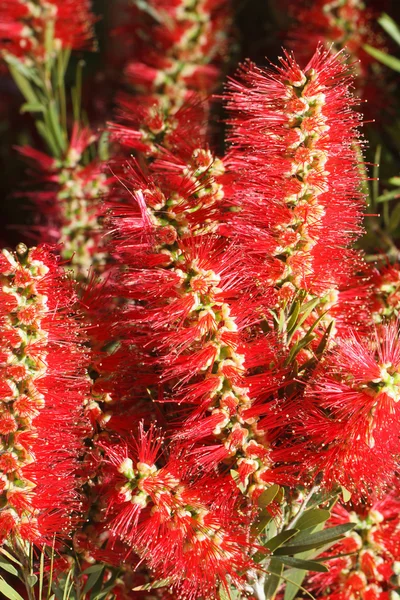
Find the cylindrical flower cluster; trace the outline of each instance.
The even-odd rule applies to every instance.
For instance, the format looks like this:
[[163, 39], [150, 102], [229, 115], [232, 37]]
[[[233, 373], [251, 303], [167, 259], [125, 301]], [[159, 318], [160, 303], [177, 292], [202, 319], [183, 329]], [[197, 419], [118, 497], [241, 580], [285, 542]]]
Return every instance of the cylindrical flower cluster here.
[[2, 0], [0, 7], [0, 48], [7, 54], [17, 57], [24, 62], [31, 60], [48, 60], [50, 48], [49, 43], [52, 38], [54, 29], [54, 43], [57, 50], [67, 48], [77, 50], [86, 49], [92, 45], [94, 16], [91, 10], [91, 0]]
[[124, 93], [120, 97], [121, 125], [114, 125], [118, 140], [150, 157], [157, 153], [157, 147], [172, 148], [177, 130], [187, 123], [188, 132], [194, 125], [198, 128], [204, 127], [207, 114], [207, 97], [218, 87], [221, 63], [225, 60], [231, 24], [230, 0], [201, 0], [197, 2], [153, 0], [144, 3], [134, 0], [132, 10], [132, 25], [126, 29], [133, 38], [134, 56], [125, 67], [126, 79], [136, 92], [135, 97]]
[[347, 247], [361, 233], [360, 224], [363, 206], [357, 156], [353, 145], [359, 138], [358, 128], [361, 116], [353, 110], [357, 100], [349, 92], [349, 72], [340, 56], [333, 56], [319, 48], [304, 70], [300, 68], [293, 57], [288, 54], [281, 62], [281, 66], [271, 72], [246, 63], [241, 69], [238, 81], [232, 81], [228, 87], [227, 96], [231, 122], [230, 140], [233, 145], [227, 159], [230, 168], [242, 174], [237, 184], [236, 192], [230, 200], [237, 213], [232, 220], [232, 225], [247, 241], [247, 250], [254, 259], [262, 263], [268, 260], [272, 269], [268, 271], [270, 285], [296, 290], [303, 289], [320, 296], [346, 281], [356, 256]]
[[40, 232], [42, 240], [51, 243], [59, 243], [61, 256], [68, 262], [68, 266], [73, 268], [78, 279], [85, 279], [90, 269], [100, 270], [106, 260], [101, 241], [101, 228], [99, 222], [101, 201], [108, 193], [111, 176], [106, 174], [104, 164], [98, 159], [86, 160], [85, 153], [98, 138], [89, 129], [75, 124], [71, 136], [70, 144], [64, 157], [58, 159], [27, 146], [20, 148], [20, 153], [31, 162], [35, 171], [35, 178], [32, 182], [38, 189], [27, 194], [29, 198], [36, 206], [40, 215], [45, 216], [47, 223], [44, 225], [39, 222], [37, 226]]
[[45, 246], [29, 249], [20, 244], [15, 252], [3, 251], [0, 258], [0, 312], [0, 481], [1, 497], [0, 530], [2, 541], [12, 532], [28, 541], [52, 543], [52, 536], [70, 533], [79, 517], [81, 504], [79, 481], [76, 476], [79, 458], [82, 452], [85, 430], [83, 407], [89, 393], [87, 373], [88, 358], [81, 341], [85, 340], [75, 309], [76, 300], [70, 283], [55, 258]]
[[299, 407], [302, 423], [301, 429], [309, 444], [309, 455], [302, 450], [302, 460], [306, 470], [315, 470], [322, 472], [325, 485], [339, 483], [357, 494], [377, 494], [389, 482], [396, 467], [400, 448], [396, 425], [400, 409], [400, 347], [398, 323], [395, 321], [388, 325], [381, 325], [369, 337], [353, 334], [352, 338], [338, 341], [335, 349], [325, 357], [306, 388], [305, 395]]
[[254, 566], [248, 554], [249, 543], [248, 528], [250, 515], [236, 509], [235, 497], [239, 492], [230, 477], [218, 477], [219, 493], [215, 495], [211, 477], [203, 477], [196, 480], [191, 476], [186, 462], [179, 456], [171, 457], [164, 466], [159, 467], [161, 441], [159, 432], [152, 428], [145, 434], [141, 425], [136, 439], [128, 445], [105, 445], [106, 462], [105, 491], [108, 502], [107, 513], [110, 519], [111, 531], [123, 540], [148, 563], [157, 578], [167, 580], [178, 596], [193, 600], [202, 597], [212, 597], [218, 584], [227, 587], [229, 581], [241, 588], [245, 579], [239, 574]]
[[384, 51], [387, 43], [383, 34], [376, 23], [377, 17], [382, 9], [382, 4], [373, 1], [366, 2], [362, 0], [289, 0], [289, 9], [294, 21], [288, 36], [289, 44], [299, 58], [307, 60], [311, 57], [317, 45], [322, 43], [332, 54], [345, 49], [349, 56], [349, 61], [354, 67], [358, 77], [355, 83], [358, 92], [376, 107], [383, 107], [383, 103], [379, 96], [382, 94], [384, 81], [381, 65], [365, 49], [365, 44]]

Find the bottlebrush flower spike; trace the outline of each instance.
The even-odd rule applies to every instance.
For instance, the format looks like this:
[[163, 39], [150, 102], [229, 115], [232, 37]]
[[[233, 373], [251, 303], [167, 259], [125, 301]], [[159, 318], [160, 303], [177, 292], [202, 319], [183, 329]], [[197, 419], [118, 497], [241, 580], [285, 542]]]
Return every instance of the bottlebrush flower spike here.
[[44, 1], [10, 0], [3, 0], [0, 6], [0, 49], [7, 54], [17, 57], [25, 61], [32, 57], [41, 60], [47, 59], [46, 40], [46, 32], [49, 28], [54, 27], [54, 38], [57, 49], [64, 48], [75, 50], [88, 49], [93, 43], [93, 26], [95, 18], [91, 10], [91, 0], [50, 0]]
[[42, 242], [60, 244], [62, 258], [74, 269], [76, 276], [80, 279], [86, 278], [91, 267], [101, 269], [105, 261], [105, 254], [101, 246], [101, 229], [99, 224], [100, 200], [108, 194], [110, 178], [104, 172], [104, 165], [98, 158], [86, 164], [84, 158], [84, 152], [96, 141], [96, 137], [90, 130], [75, 123], [72, 130], [70, 143], [63, 159], [56, 159], [44, 153], [29, 147], [20, 147], [19, 151], [33, 166], [38, 190], [26, 194], [36, 206], [40, 215], [48, 221], [45, 226], [38, 225]]
[[289, 33], [288, 45], [295, 51], [299, 58], [307, 60], [311, 57], [317, 44], [322, 43], [333, 54], [343, 49], [348, 52], [350, 62], [355, 65], [358, 77], [356, 81], [357, 88], [372, 99], [371, 95], [376, 84], [376, 80], [381, 69], [376, 60], [363, 49], [366, 44], [385, 51], [385, 39], [377, 27], [376, 20], [382, 10], [382, 5], [374, 2], [367, 3], [362, 0], [290, 0], [289, 12], [291, 12], [295, 22]]
[[0, 485], [1, 493], [0, 534], [2, 541], [12, 532], [26, 540], [51, 544], [53, 535], [68, 535], [79, 516], [80, 504], [76, 474], [84, 436], [83, 406], [89, 392], [87, 373], [88, 358], [82, 347], [82, 331], [74, 309], [75, 298], [69, 281], [54, 257], [45, 246], [29, 249], [20, 244], [14, 254], [5, 250], [0, 256], [0, 445]]
[[156, 578], [167, 579], [179, 598], [194, 600], [200, 597], [214, 599], [218, 583], [228, 587], [228, 581], [241, 588], [244, 582], [241, 574], [253, 565], [248, 555], [250, 539], [248, 535], [249, 517], [237, 509], [235, 483], [228, 477], [219, 476], [218, 480], [219, 494], [214, 495], [211, 476], [196, 481], [187, 473], [187, 465], [178, 457], [172, 458], [160, 467], [156, 464], [160, 457], [160, 434], [153, 427], [145, 433], [141, 425], [136, 443], [105, 444], [105, 490], [108, 506], [109, 526], [115, 535], [125, 541], [148, 565]]
[[[127, 371], [129, 355], [136, 365], [136, 383], [132, 386], [137, 400], [141, 395], [148, 397], [149, 389], [161, 401], [187, 405], [187, 417], [179, 422], [174, 439], [181, 448], [191, 449], [187, 458], [190, 463], [208, 470], [227, 462], [237, 472], [243, 486], [253, 496], [276, 479], [270, 468], [273, 463], [264, 431], [257, 429], [258, 413], [247, 415], [255, 399], [250, 390], [251, 384], [262, 395], [278, 389], [281, 373], [270, 344], [263, 348], [265, 365], [269, 364], [269, 370], [258, 370], [257, 377], [246, 382], [246, 358], [247, 348], [242, 331], [256, 323], [275, 301], [275, 297], [263, 288], [248, 295], [248, 290], [254, 287], [255, 274], [243, 257], [239, 245], [211, 233], [218, 222], [221, 196], [208, 153], [198, 152], [193, 154], [199, 162], [196, 172], [174, 166], [173, 162], [163, 163], [165, 174], [160, 166], [161, 160], [154, 163], [160, 181], [166, 183], [162, 188], [142, 180], [139, 173], [131, 172], [131, 183], [136, 191], [130, 199], [130, 206], [112, 207], [109, 229], [114, 233], [111, 250], [117, 263], [127, 267], [117, 278], [119, 294], [131, 302], [116, 317], [115, 332], [127, 350], [121, 353], [122, 371]], [[248, 354], [258, 352], [253, 347]]]
[[323, 556], [330, 557], [345, 555], [340, 558], [332, 558], [326, 563], [330, 572], [316, 574], [309, 577], [304, 586], [320, 600], [353, 600], [360, 598], [364, 600], [384, 600], [397, 597], [400, 560], [400, 504], [396, 488], [389, 490], [383, 498], [369, 506], [358, 505], [353, 509], [339, 505], [335, 507], [330, 524], [337, 525], [350, 522], [355, 523], [355, 528]]
[[302, 425], [301, 430], [309, 441], [309, 456], [302, 455], [304, 469], [322, 473], [324, 481], [329, 487], [338, 483], [360, 495], [377, 494], [390, 479], [396, 468], [400, 448], [396, 425], [400, 414], [400, 350], [399, 325], [396, 320], [390, 324], [377, 327], [374, 335], [364, 338], [354, 335], [350, 339], [338, 341], [336, 349], [327, 357], [306, 389], [301, 412]]
[[230, 138], [233, 146], [224, 164], [239, 174], [235, 193], [228, 200], [236, 209], [231, 225], [247, 242], [247, 252], [261, 264], [267, 255], [275, 267], [277, 287], [287, 283], [320, 296], [337, 286], [347, 275], [352, 263], [347, 248], [361, 232], [360, 224], [363, 205], [357, 156], [353, 144], [359, 141], [360, 116], [353, 109], [357, 102], [350, 92], [351, 79], [342, 55], [331, 56], [320, 47], [303, 70], [291, 55], [286, 54], [279, 67], [270, 72], [247, 63], [240, 68], [239, 80], [230, 82], [226, 95], [231, 127]]
[[130, 134], [130, 144], [149, 156], [157, 154], [157, 145], [171, 148], [170, 138], [186, 119], [182, 106], [191, 103], [190, 116], [198, 128], [204, 125], [208, 104], [205, 100], [218, 85], [221, 63], [225, 60], [232, 18], [229, 0], [204, 0], [194, 3], [188, 3], [184, 0], [170, 2], [151, 0], [145, 4], [135, 0], [132, 9], [132, 24], [124, 28], [130, 39], [134, 40], [134, 59], [129, 61], [125, 68], [126, 80], [137, 92], [133, 99], [127, 94], [122, 94], [120, 100], [122, 129], [116, 126], [116, 135], [122, 134], [125, 124], [136, 130], [136, 139]]

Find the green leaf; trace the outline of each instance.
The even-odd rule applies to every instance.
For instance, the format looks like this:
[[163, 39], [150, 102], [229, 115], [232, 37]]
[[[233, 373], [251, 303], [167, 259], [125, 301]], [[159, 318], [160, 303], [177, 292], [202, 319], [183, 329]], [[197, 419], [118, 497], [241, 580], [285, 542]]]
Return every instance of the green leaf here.
[[53, 133], [53, 138], [59, 149], [60, 154], [56, 156], [62, 156], [66, 148], [66, 140], [65, 133], [62, 128], [61, 125], [59, 112], [55, 102], [51, 101], [48, 106], [48, 110], [45, 115], [46, 122], [49, 128]]
[[[400, 177], [398, 177], [394, 176], [388, 180], [388, 183], [395, 186], [400, 187]], [[400, 193], [400, 190], [399, 191]]]
[[283, 564], [276, 559], [272, 558], [268, 567], [270, 574], [265, 583], [264, 590], [266, 600], [272, 599], [274, 598], [279, 587], [281, 582], [281, 577], [283, 570]]
[[38, 580], [38, 577], [34, 574], [30, 574], [27, 576], [27, 580], [28, 584], [32, 587], [35, 586]]
[[341, 486], [342, 494], [342, 498], [344, 503], [346, 503], [350, 501], [352, 495], [350, 491], [348, 490], [343, 486]]
[[39, 581], [39, 600], [42, 599], [43, 586], [44, 580], [44, 570], [45, 552], [45, 548], [43, 548], [41, 553], [40, 562], [40, 569], [39, 574], [40, 572]]
[[320, 359], [325, 350], [327, 345], [327, 343], [331, 334], [334, 323], [334, 321], [331, 321], [328, 326], [318, 346], [315, 351], [316, 356]]
[[[90, 600], [105, 600], [111, 591], [115, 590], [115, 582], [113, 582], [113, 584], [103, 588], [100, 593], [99, 593]], [[113, 599], [116, 596], [112, 596]]]
[[300, 530], [308, 529], [322, 523], [326, 522], [330, 517], [330, 511], [325, 509], [320, 509], [310, 509], [305, 511], [296, 522], [296, 528]]
[[397, 204], [393, 211], [391, 212], [390, 216], [389, 227], [389, 231], [393, 232], [396, 230], [400, 223], [400, 204]]
[[353, 523], [348, 523], [325, 529], [319, 532], [311, 533], [304, 531], [297, 535], [293, 540], [283, 547], [279, 548], [275, 551], [275, 555], [288, 555], [297, 554], [309, 550], [318, 548], [326, 544], [334, 542], [340, 539], [349, 531], [354, 528], [355, 524]]
[[95, 573], [102, 570], [104, 567], [104, 565], [102, 564], [96, 564], [87, 568], [83, 571], [82, 572], [83, 575], [94, 573]]
[[109, 150], [109, 133], [108, 131], [104, 131], [101, 135], [98, 142], [98, 155], [100, 160], [105, 162], [109, 160], [110, 155]]
[[397, 72], [400, 72], [400, 60], [390, 55], [367, 44], [363, 45], [363, 49], [374, 58], [386, 66]]
[[254, 521], [251, 527], [251, 532], [252, 534], [257, 536], [261, 534], [270, 522], [272, 520], [272, 516], [265, 510], [264, 510], [258, 515], [257, 520]]
[[88, 579], [85, 585], [83, 590], [83, 594], [88, 593], [95, 585], [98, 580], [102, 575], [104, 569], [103, 565], [102, 568], [95, 571], [90, 574]]
[[284, 564], [294, 568], [299, 569], [310, 571], [323, 572], [327, 572], [330, 570], [325, 565], [315, 561], [310, 561], [292, 557], [286, 557], [278, 558], [275, 559], [280, 561]]
[[295, 301], [293, 305], [292, 309], [287, 325], [287, 330], [289, 334], [291, 332], [293, 328], [295, 328], [300, 311], [300, 309], [301, 305], [299, 301]]
[[131, 591], [148, 591], [154, 589], [156, 589], [168, 586], [171, 584], [171, 578], [168, 578], [161, 580], [142, 585], [131, 589], [133, 590]]
[[36, 121], [36, 127], [39, 133], [47, 144], [53, 156], [60, 157], [59, 152], [59, 150], [55, 144], [53, 139], [51, 135], [49, 135], [49, 133], [44, 123], [40, 120]]
[[[284, 575], [287, 582], [285, 588], [284, 600], [294, 600], [294, 599], [298, 592], [306, 575], [308, 571], [296, 568], [295, 568], [291, 569], [285, 570]], [[299, 554], [296, 558], [305, 560], [314, 559], [322, 552], [324, 552], [324, 547], [317, 550], [306, 551]], [[323, 524], [319, 524], [314, 528], [318, 531], [323, 530]], [[321, 497], [320, 501], [322, 501]], [[329, 543], [328, 547], [330, 547]]]
[[296, 330], [303, 325], [303, 324], [320, 302], [320, 298], [316, 298], [309, 301], [301, 306], [299, 313], [301, 316], [296, 323], [294, 329], [290, 333], [288, 340], [289, 342]]
[[22, 567], [22, 564], [11, 554], [3, 548], [0, 547], [0, 553], [7, 557], [8, 559], [16, 564], [21, 567]]
[[396, 189], [389, 192], [382, 194], [376, 198], [376, 202], [379, 203], [386, 202], [391, 200], [398, 199], [400, 196], [400, 189]]
[[74, 583], [72, 579], [72, 583], [71, 581], [72, 577], [72, 570], [70, 570], [67, 575], [64, 588], [63, 600], [69, 600], [71, 590]]
[[280, 486], [276, 484], [273, 484], [262, 493], [259, 497], [257, 501], [258, 505], [260, 508], [264, 508], [271, 504], [277, 495], [280, 489]]
[[225, 586], [221, 584], [219, 588], [219, 599], [222, 600], [240, 600], [241, 596], [239, 592], [236, 590], [229, 589], [229, 591], [227, 590]]
[[43, 113], [45, 109], [44, 110], [44, 106], [39, 102], [37, 102], [31, 103], [27, 102], [22, 105], [20, 111], [23, 114], [28, 112], [32, 113], [36, 113], [38, 112]]
[[268, 541], [264, 546], [272, 552], [273, 552], [284, 544], [289, 540], [295, 536], [299, 531], [298, 529], [290, 529], [281, 532]]
[[9, 64], [9, 69], [12, 76], [15, 82], [25, 99], [28, 103], [33, 104], [38, 103], [36, 95], [31, 85], [26, 77], [19, 72], [13, 65]]
[[4, 558], [0, 557], [0, 568], [4, 570], [13, 575], [18, 576], [18, 570], [12, 565], [7, 561]]
[[400, 30], [396, 22], [388, 15], [388, 14], [384, 13], [378, 18], [378, 22], [381, 26], [386, 32], [396, 43], [400, 45]]
[[294, 600], [295, 597], [307, 573], [307, 570], [301, 570], [297, 569], [292, 569], [285, 571], [285, 575], [291, 582], [286, 584], [285, 589], [284, 600]]
[[266, 509], [274, 500], [280, 491], [280, 486], [276, 484], [273, 484], [262, 493], [258, 499], [258, 506], [263, 509], [258, 515], [256, 519], [251, 528], [252, 533], [255, 535], [259, 535], [263, 532], [265, 528], [272, 518], [271, 514]]
[[16, 57], [12, 55], [8, 54], [5, 59], [11, 71], [11, 68], [24, 78], [32, 82], [39, 88], [43, 88], [43, 82], [41, 78], [36, 69], [31, 66], [32, 65], [28, 66], [23, 62]]
[[0, 575], [0, 592], [9, 600], [23, 600], [19, 593], [14, 590]]

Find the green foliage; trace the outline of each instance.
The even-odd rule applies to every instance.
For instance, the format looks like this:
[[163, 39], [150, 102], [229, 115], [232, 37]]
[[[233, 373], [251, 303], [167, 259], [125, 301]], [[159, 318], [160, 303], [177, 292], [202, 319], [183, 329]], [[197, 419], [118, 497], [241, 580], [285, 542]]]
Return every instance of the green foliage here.
[[363, 47], [364, 50], [374, 58], [383, 64], [396, 72], [400, 72], [400, 60], [397, 58], [367, 44], [366, 43]]
[[0, 575], [0, 591], [4, 596], [6, 598], [10, 600], [23, 600], [19, 593], [17, 593]]
[[396, 22], [386, 13], [382, 13], [382, 15], [378, 18], [378, 22], [388, 35], [400, 46], [400, 30]]
[[[262, 526], [255, 530], [259, 535], [260, 544], [262, 548], [253, 557], [254, 561], [260, 564], [258, 579], [254, 584], [255, 588], [263, 583], [265, 598], [272, 600], [281, 586], [285, 583], [285, 600], [293, 600], [300, 589], [306, 594], [309, 593], [302, 588], [302, 583], [308, 571], [321, 572], [327, 572], [328, 568], [324, 563], [326, 559], [318, 557], [339, 540], [354, 527], [352, 523], [326, 528], [326, 523], [331, 515], [331, 510], [337, 499], [337, 495], [327, 496], [313, 489], [294, 518], [290, 519], [289, 514], [283, 519], [284, 525], [279, 528], [276, 520], [271, 517], [264, 522], [261, 517]], [[265, 500], [267, 504], [261, 511], [261, 515], [268, 508], [268, 504], [276, 497], [276, 490], [269, 489], [260, 501], [260, 507]]]

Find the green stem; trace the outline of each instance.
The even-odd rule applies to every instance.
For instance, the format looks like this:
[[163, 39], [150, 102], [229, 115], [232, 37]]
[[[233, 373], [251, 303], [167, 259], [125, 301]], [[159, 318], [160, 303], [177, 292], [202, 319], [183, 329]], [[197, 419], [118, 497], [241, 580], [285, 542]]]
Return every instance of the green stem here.
[[29, 577], [32, 573], [32, 557], [31, 552], [32, 548], [30, 545], [30, 555], [28, 556], [26, 552], [24, 547], [15, 539], [14, 547], [16, 556], [21, 564], [21, 573], [22, 577], [27, 593], [27, 600], [36, 600], [36, 595], [34, 589], [29, 580]]

